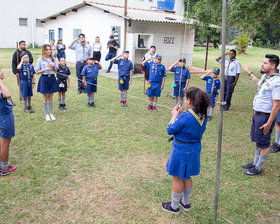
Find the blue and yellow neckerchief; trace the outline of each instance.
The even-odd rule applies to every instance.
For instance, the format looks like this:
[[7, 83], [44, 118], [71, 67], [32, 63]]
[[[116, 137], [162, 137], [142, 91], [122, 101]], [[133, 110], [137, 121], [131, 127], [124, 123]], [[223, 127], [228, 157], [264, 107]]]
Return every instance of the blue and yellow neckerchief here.
[[191, 113], [197, 121], [198, 122], [200, 126], [202, 126], [205, 120], [204, 115], [203, 117], [197, 114], [192, 110], [194, 109], [188, 109], [187, 111]]
[[215, 93], [214, 92], [215, 87], [216, 89], [215, 81], [217, 78], [212, 77], [213, 80], [211, 90], [211, 94]]
[[32, 80], [31, 79], [31, 73], [29, 68], [29, 64], [23, 64], [26, 66], [27, 72], [28, 81]]

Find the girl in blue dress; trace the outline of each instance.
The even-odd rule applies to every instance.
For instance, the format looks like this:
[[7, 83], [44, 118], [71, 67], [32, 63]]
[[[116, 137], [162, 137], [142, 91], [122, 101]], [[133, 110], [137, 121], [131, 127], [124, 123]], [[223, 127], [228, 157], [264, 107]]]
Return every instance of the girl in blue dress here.
[[184, 113], [180, 104], [178, 104], [173, 108], [171, 120], [167, 127], [167, 133], [174, 136], [169, 140], [173, 140], [171, 153], [167, 163], [167, 172], [173, 176], [172, 193], [172, 201], [170, 202], [162, 203], [162, 208], [174, 214], [179, 214], [179, 204], [185, 210], [189, 211], [191, 206], [189, 201], [192, 190], [192, 181], [191, 176], [198, 175], [200, 171], [200, 160], [201, 142], [202, 136], [206, 128], [207, 118], [207, 109], [210, 104], [210, 99], [207, 93], [195, 87], [187, 88], [185, 103], [187, 109]]
[[[37, 74], [41, 74], [38, 84], [37, 91], [43, 94], [43, 103], [46, 119], [48, 121], [52, 120], [56, 120], [56, 119], [53, 114], [53, 93], [57, 92], [58, 90], [58, 84], [55, 75], [54, 75], [57, 70], [58, 66], [56, 61], [53, 55], [51, 46], [48, 44], [46, 44], [42, 46], [42, 51], [41, 56], [38, 60], [36, 65], [35, 70]], [[47, 102], [49, 105], [49, 114], [48, 111], [48, 107]]]

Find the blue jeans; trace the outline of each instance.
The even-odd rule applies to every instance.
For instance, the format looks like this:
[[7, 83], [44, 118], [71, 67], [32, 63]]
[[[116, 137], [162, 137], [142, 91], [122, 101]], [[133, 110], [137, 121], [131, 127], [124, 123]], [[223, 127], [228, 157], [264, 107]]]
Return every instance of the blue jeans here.
[[81, 73], [83, 69], [86, 64], [86, 63], [77, 62], [76, 65], [76, 75], [78, 79], [78, 91], [84, 91], [85, 89], [85, 88], [82, 81], [81, 82], [82, 78]]
[[[106, 61], [110, 60], [116, 56], [116, 53], [108, 53], [105, 58], [105, 62]], [[110, 71], [112, 67], [113, 63], [111, 61], [110, 64], [107, 70], [108, 71]]]
[[226, 106], [225, 104], [224, 108], [230, 108], [231, 104], [231, 100], [233, 92], [234, 92], [234, 88], [232, 88], [231, 84], [235, 82], [235, 77], [233, 76], [234, 77], [225, 78], [225, 83], [224, 98], [225, 103], [226, 101]]

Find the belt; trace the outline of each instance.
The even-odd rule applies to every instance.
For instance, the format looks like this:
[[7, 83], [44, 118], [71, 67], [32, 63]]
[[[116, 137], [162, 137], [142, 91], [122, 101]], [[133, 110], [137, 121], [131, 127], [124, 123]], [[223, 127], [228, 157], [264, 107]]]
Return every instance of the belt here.
[[86, 63], [86, 61], [76, 61], [82, 63]]
[[130, 76], [121, 76], [123, 77], [119, 77], [122, 78], [128, 78]]
[[236, 76], [226, 76], [225, 74], [225, 78], [229, 78], [234, 77]]
[[51, 77], [55, 75], [53, 74], [43, 74], [41, 75]]
[[174, 141], [175, 143], [180, 144], [188, 144], [186, 143], [175, 139], [173, 135], [172, 137], [168, 139], [168, 142]]
[[270, 113], [266, 113], [262, 112], [254, 111], [254, 115], [270, 115]]

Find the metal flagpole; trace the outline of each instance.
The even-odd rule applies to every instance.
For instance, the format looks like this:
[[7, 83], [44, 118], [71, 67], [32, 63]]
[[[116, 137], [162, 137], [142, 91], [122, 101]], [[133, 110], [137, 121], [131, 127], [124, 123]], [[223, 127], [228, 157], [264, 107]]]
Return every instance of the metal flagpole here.
[[218, 201], [219, 192], [220, 174], [221, 159], [222, 143], [222, 139], [223, 119], [223, 107], [225, 103], [224, 102], [224, 86], [225, 66], [225, 58], [226, 38], [226, 0], [223, 0], [222, 11], [222, 54], [221, 63], [221, 82], [220, 101], [220, 105], [219, 126], [218, 147], [217, 158], [216, 177], [215, 198], [214, 215], [214, 219], [213, 223], [216, 224], [217, 222]]

